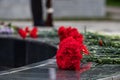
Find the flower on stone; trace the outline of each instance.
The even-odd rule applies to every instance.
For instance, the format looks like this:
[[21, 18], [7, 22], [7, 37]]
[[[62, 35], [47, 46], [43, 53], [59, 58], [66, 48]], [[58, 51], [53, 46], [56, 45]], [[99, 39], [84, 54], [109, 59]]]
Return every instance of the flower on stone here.
[[5, 25], [0, 25], [0, 33], [3, 34], [13, 34], [14, 32], [13, 28], [9, 27]]
[[25, 30], [28, 34], [30, 31], [29, 27], [27, 26], [26, 25]]
[[18, 32], [20, 36], [24, 39], [25, 39], [27, 35], [26, 31], [25, 31], [22, 29], [18, 29]]
[[35, 26], [31, 31], [30, 33], [30, 37], [35, 38], [37, 38], [38, 34], [37, 36], [38, 30]]
[[18, 29], [19, 36], [20, 35], [24, 40], [28, 35], [32, 38], [37, 38], [38, 34], [37, 36], [38, 30], [36, 27], [32, 28], [32, 30], [29, 29], [29, 27], [25, 27], [23, 30], [22, 28]]
[[103, 46], [103, 40], [101, 39], [98, 41], [99, 45], [99, 46]]
[[80, 51], [79, 44], [74, 38], [70, 37], [69, 37], [65, 39], [60, 43], [60, 46], [58, 50], [56, 55], [57, 63], [57, 64], [60, 69], [64, 69], [67, 70], [65, 69], [70, 70], [80, 70], [80, 61], [82, 58], [82, 54], [80, 54]]
[[78, 32], [79, 31], [75, 28], [70, 27], [66, 28], [63, 26], [61, 26], [58, 31], [58, 34], [60, 39], [59, 48], [56, 55], [57, 63], [57, 64], [60, 69], [75, 70], [80, 70], [80, 61], [82, 58], [83, 53], [87, 55], [89, 54], [89, 52], [87, 48], [83, 43], [84, 39], [82, 34]]

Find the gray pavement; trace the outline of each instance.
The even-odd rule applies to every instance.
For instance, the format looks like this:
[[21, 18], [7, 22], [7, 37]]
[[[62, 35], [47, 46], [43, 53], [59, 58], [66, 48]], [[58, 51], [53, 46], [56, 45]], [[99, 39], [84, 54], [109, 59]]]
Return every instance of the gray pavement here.
[[[120, 34], [120, 22], [108, 21], [55, 21], [54, 24], [54, 28], [58, 29], [61, 25], [62, 27], [62, 25], [67, 27], [68, 26], [76, 27], [77, 28], [82, 32], [84, 31], [84, 27], [86, 26], [87, 27], [87, 31], [91, 31], [96, 32], [110, 34]], [[16, 21], [13, 21], [12, 24], [15, 25], [22, 27], [28, 26], [32, 27], [32, 22], [28, 22], [18, 21], [20, 22]], [[45, 30], [43, 29], [48, 30], [51, 28], [40, 28], [40, 30]]]

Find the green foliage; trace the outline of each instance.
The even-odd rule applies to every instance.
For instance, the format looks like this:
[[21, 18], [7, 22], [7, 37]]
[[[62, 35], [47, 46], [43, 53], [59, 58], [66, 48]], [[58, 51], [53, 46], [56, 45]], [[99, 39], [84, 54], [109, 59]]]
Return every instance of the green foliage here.
[[110, 6], [115, 6], [120, 7], [120, 0], [107, 0], [107, 5]]
[[[85, 43], [88, 47], [89, 50], [91, 54], [88, 58], [87, 56], [83, 59], [86, 59], [83, 61], [87, 60], [85, 61], [90, 61], [95, 62], [101, 64], [120, 64], [120, 36], [113, 36], [103, 35], [96, 33], [87, 32], [86, 34], [85, 32]], [[99, 40], [102, 40], [102, 45], [99, 44]]]

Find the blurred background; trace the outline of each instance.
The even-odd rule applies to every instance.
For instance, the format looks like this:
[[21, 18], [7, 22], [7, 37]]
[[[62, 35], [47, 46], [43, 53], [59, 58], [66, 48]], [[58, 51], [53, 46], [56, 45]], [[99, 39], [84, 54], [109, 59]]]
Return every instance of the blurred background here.
[[[76, 20], [79, 19], [77, 20], [84, 19], [110, 19], [108, 20], [113, 19], [115, 19], [120, 20], [120, 0], [52, 0], [52, 4], [54, 9], [54, 19], [57, 20], [71, 20], [69, 19], [74, 20], [72, 19]], [[26, 20], [30, 20], [31, 18], [30, 1], [31, 0], [0, 0], [0, 17], [1, 21], [3, 19], [10, 19], [23, 20], [21, 19]], [[46, 17], [45, 6], [45, 1], [47, 0], [43, 0], [44, 13], [44, 17]]]
[[[113, 32], [111, 31], [119, 32], [120, 30], [119, 25], [120, 27], [120, 22], [119, 24], [120, 18], [120, 0], [52, 0], [52, 3], [54, 10], [53, 16], [54, 20], [54, 25], [57, 26], [64, 25], [69, 26], [69, 25], [77, 27], [82, 26], [90, 26], [88, 27], [92, 30], [95, 29], [97, 31], [104, 31]], [[31, 20], [32, 20], [30, 5], [30, 0], [0, 0], [0, 19], [1, 21], [6, 20], [4, 21], [9, 21], [16, 25], [23, 26], [27, 25], [32, 26]], [[47, 0], [42, 0], [43, 8], [44, 19], [46, 19], [46, 14], [45, 1]], [[107, 27], [108, 25], [110, 30], [108, 30], [108, 26], [106, 29], [106, 25]], [[24, 21], [22, 23], [18, 22], [20, 21]], [[102, 29], [100, 28], [103, 27]], [[27, 21], [29, 22], [26, 22]]]

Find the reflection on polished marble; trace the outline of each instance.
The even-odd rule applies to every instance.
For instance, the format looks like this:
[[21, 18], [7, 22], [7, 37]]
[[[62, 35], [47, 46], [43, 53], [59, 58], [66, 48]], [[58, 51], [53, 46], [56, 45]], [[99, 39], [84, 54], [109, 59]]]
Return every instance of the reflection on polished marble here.
[[62, 70], [60, 70], [58, 69], [56, 64], [55, 59], [50, 59], [48, 60], [37, 63], [22, 67], [6, 71], [0, 72], [0, 80], [95, 80], [101, 78], [103, 78], [111, 76], [120, 74], [120, 65], [106, 65], [108, 64], [102, 65], [96, 65], [96, 67], [92, 66], [96, 64], [92, 63], [88, 63], [84, 64], [81, 65], [81, 70], [79, 71]]

